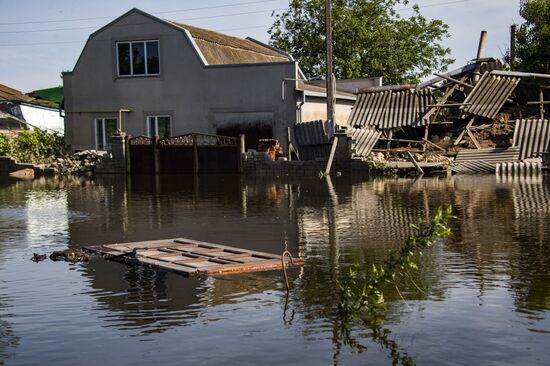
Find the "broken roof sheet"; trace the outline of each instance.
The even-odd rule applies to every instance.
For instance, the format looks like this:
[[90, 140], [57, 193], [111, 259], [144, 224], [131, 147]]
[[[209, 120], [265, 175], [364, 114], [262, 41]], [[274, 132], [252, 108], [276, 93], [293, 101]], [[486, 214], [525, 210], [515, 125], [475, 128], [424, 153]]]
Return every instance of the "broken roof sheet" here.
[[295, 148], [298, 149], [301, 160], [314, 160], [318, 158], [326, 158], [330, 155], [331, 144], [325, 121], [318, 120], [316, 121], [311, 121], [294, 124], [292, 127], [293, 136], [294, 138]]
[[513, 139], [513, 145], [520, 147], [520, 160], [522, 160], [533, 157], [540, 153], [546, 152], [550, 150], [550, 120], [532, 119], [523, 119], [516, 122]]
[[209, 65], [241, 64], [246, 63], [279, 62], [291, 61], [290, 57], [272, 48], [250, 39], [244, 39], [227, 35], [213, 31], [204, 29], [173, 21], [168, 21], [177, 26], [185, 29], [190, 33]]
[[416, 127], [428, 124], [422, 118], [429, 109], [428, 105], [435, 103], [435, 99], [431, 91], [427, 89], [419, 90], [408, 89], [404, 90], [389, 90], [359, 93], [348, 122], [348, 126], [375, 126], [382, 129], [387, 129], [399, 127], [409, 126]]
[[520, 81], [520, 77], [499, 75], [493, 72], [489, 73], [485, 73], [466, 98], [461, 109], [465, 112], [492, 119], [497, 115], [506, 101], [510, 96]]
[[379, 131], [374, 128], [370, 127], [366, 127], [360, 128], [351, 127], [346, 131], [349, 136], [350, 134], [353, 142], [352, 148], [356, 151], [354, 151], [357, 156], [367, 157], [370, 153], [378, 141], [382, 131]]

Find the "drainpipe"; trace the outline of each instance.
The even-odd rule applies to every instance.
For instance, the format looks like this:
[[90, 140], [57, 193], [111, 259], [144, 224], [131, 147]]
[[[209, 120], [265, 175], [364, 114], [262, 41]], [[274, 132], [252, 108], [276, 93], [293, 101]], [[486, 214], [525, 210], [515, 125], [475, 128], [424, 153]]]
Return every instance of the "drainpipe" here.
[[296, 119], [297, 123], [301, 123], [302, 121], [302, 106], [305, 104], [306, 100], [305, 91], [302, 91], [302, 97], [300, 102], [298, 103], [297, 108], [297, 117]]
[[289, 78], [284, 78], [283, 80], [282, 78], [281, 89], [281, 93], [282, 99], [284, 102], [285, 98], [285, 82], [288, 81], [298, 81], [303, 79]]
[[131, 111], [130, 109], [126, 109], [122, 108], [124, 109], [119, 109], [119, 114], [118, 125], [117, 132], [120, 133], [122, 132], [122, 113], [130, 113]]

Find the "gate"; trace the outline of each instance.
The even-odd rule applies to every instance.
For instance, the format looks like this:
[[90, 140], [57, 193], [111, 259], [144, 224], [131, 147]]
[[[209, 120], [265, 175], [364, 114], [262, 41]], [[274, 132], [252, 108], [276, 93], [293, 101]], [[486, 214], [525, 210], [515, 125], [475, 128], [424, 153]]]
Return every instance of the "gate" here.
[[237, 138], [224, 136], [192, 133], [189, 134], [171, 137], [159, 140], [142, 136], [130, 140], [130, 151], [131, 173], [141, 173], [195, 174], [210, 173], [238, 173], [240, 169], [240, 147]]
[[137, 136], [129, 139], [130, 166], [132, 173], [147, 174], [155, 173], [154, 139], [146, 136]]

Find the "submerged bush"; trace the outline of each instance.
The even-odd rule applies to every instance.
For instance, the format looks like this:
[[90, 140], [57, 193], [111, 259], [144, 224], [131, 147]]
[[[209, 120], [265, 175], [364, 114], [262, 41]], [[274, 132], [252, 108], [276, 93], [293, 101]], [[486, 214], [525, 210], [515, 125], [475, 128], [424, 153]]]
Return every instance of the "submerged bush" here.
[[51, 163], [57, 158], [66, 155], [66, 147], [63, 136], [56, 133], [51, 133], [37, 128], [32, 131], [20, 131], [14, 138], [0, 133], [0, 155], [10, 156], [21, 163], [31, 163], [38, 164]]

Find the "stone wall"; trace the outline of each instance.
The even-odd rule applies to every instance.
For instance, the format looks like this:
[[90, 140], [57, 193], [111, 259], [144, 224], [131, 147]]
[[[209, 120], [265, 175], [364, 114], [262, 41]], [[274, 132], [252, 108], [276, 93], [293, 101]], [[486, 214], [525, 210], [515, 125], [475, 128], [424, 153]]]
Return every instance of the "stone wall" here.
[[43, 165], [36, 165], [32, 164], [20, 163], [16, 162], [13, 158], [5, 156], [0, 156], [0, 176], [9, 176], [23, 178], [33, 178], [34, 176], [47, 175], [51, 175], [52, 171]]

